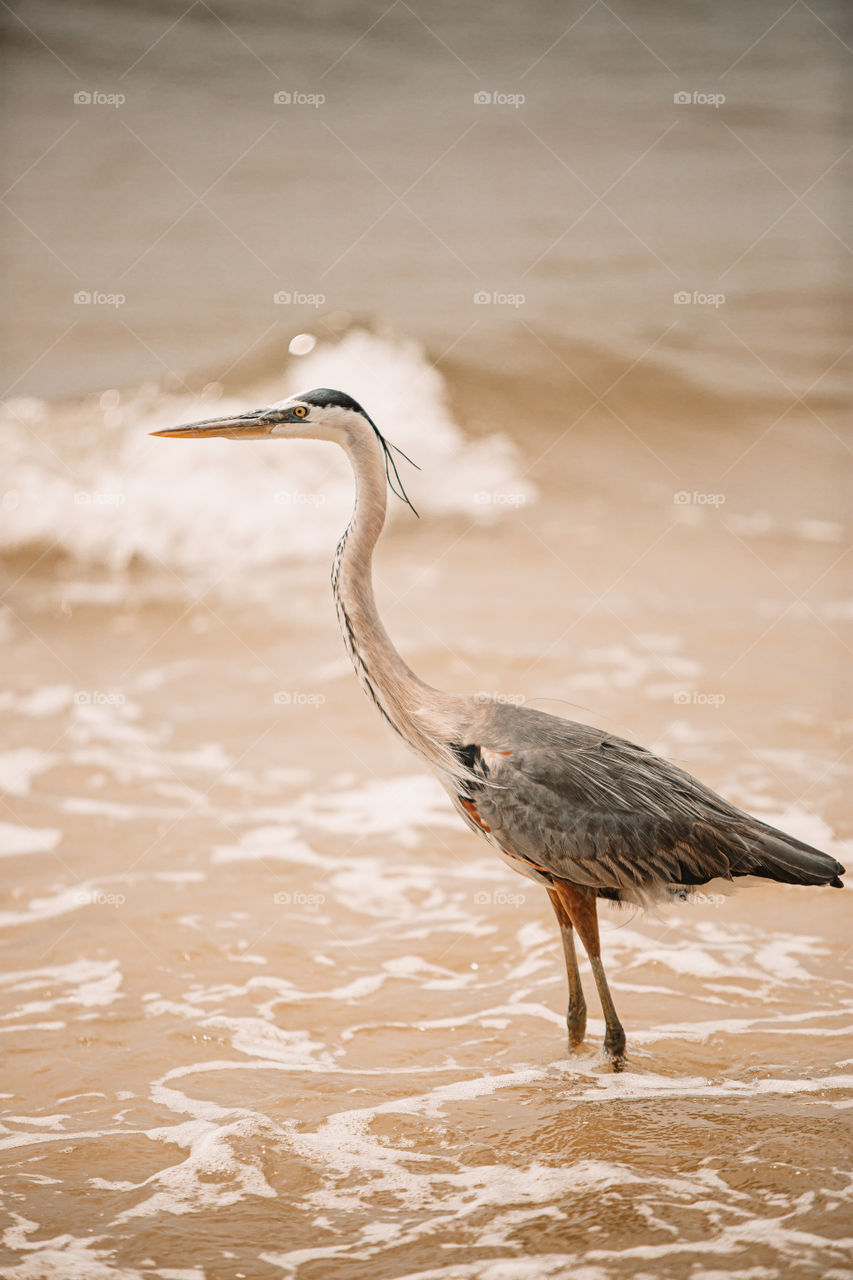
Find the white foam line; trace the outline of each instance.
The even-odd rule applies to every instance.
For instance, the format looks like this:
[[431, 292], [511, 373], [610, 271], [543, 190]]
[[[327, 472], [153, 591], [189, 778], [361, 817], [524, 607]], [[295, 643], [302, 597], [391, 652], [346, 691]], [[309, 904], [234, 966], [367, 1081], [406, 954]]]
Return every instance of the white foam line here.
[[[13, 992], [36, 990], [42, 987], [63, 984], [67, 990], [65, 994], [55, 997], [52, 1004], [65, 1003], [91, 1006], [107, 1004], [118, 998], [122, 977], [118, 959], [97, 961], [81, 958], [70, 963], [27, 970], [11, 971], [0, 976], [0, 987], [6, 987]], [[31, 1010], [48, 1008], [45, 1001], [27, 1007]]]
[[633, 1258], [651, 1260], [688, 1252], [692, 1255], [699, 1253], [724, 1254], [742, 1251], [744, 1244], [761, 1243], [785, 1252], [788, 1266], [792, 1260], [788, 1246], [803, 1246], [821, 1251], [821, 1256], [838, 1252], [849, 1258], [853, 1244], [853, 1237], [831, 1238], [782, 1226], [778, 1219], [756, 1219], [724, 1228], [714, 1240], [683, 1240], [660, 1245], [641, 1245], [613, 1250], [595, 1249], [589, 1250], [586, 1257], [597, 1260]]
[[[771, 1035], [830, 1037], [843, 1036], [853, 1033], [853, 1027], [790, 1028], [790, 1026], [768, 1025], [771, 1015], [764, 1014], [755, 1018], [716, 1020], [712, 1022], [665, 1024], [653, 1029], [632, 1031], [630, 1039], [634, 1045], [652, 1045], [662, 1041], [675, 1039], [693, 1043], [705, 1043], [715, 1034], [739, 1035], [748, 1032]], [[553, 1025], [564, 1026], [564, 1018], [552, 1008], [540, 1004], [518, 1002], [489, 1007], [472, 1013], [438, 1019], [418, 1020], [417, 1027], [423, 1030], [438, 1030], [472, 1025], [485, 1027], [496, 1024], [497, 1019], [504, 1025], [518, 1014], [539, 1018]], [[772, 1020], [776, 1023], [796, 1023], [818, 1018], [851, 1016], [847, 1010], [820, 1010], [786, 1015], [780, 1014]], [[401, 1021], [357, 1023], [342, 1032], [342, 1040], [349, 1040], [360, 1031], [381, 1028], [408, 1030], [412, 1024]], [[592, 1037], [605, 1029], [602, 1019], [590, 1019], [588, 1026]]]
[[[573, 1262], [572, 1256], [566, 1252], [558, 1254], [537, 1253], [535, 1257], [494, 1258], [468, 1263], [443, 1265], [407, 1273], [398, 1280], [548, 1280], [552, 1276], [559, 1280], [611, 1280], [612, 1273], [601, 1268]], [[290, 1267], [290, 1254], [278, 1255], [260, 1255], [262, 1259]], [[288, 1271], [288, 1280], [296, 1274], [292, 1269]], [[752, 1272], [753, 1280], [759, 1279]], [[539, 1217], [543, 1213], [540, 1206]]]
[[[304, 1072], [314, 1074], [367, 1077], [383, 1077], [392, 1078], [436, 1074], [450, 1071], [463, 1072], [476, 1070], [476, 1068], [466, 1068], [453, 1063], [422, 1067], [379, 1067], [375, 1068], [353, 1067], [315, 1063], [287, 1063], [271, 1059], [249, 1060], [218, 1060], [176, 1068], [163, 1077], [162, 1081], [212, 1071], [235, 1070], [275, 1070], [295, 1073]], [[222, 1114], [232, 1114], [230, 1110], [225, 1109]]]
[[[750, 1082], [731, 1080], [724, 1080], [716, 1083], [692, 1078], [686, 1080], [657, 1076], [643, 1076], [634, 1073], [625, 1072], [598, 1079], [599, 1089], [571, 1096], [574, 1101], [610, 1101], [616, 1098], [652, 1099], [672, 1096], [693, 1097], [751, 1097], [759, 1095], [787, 1095], [810, 1094], [826, 1091], [853, 1090], [853, 1075], [842, 1075], [809, 1079], [767, 1079]], [[853, 1099], [833, 1105], [853, 1107]]]
[[71, 1118], [70, 1113], [57, 1113], [56, 1115], [46, 1116], [6, 1115], [5, 1121], [15, 1124], [27, 1124], [46, 1129], [61, 1130], [67, 1137], [68, 1131], [62, 1128], [62, 1120]]
[[15, 796], [24, 796], [30, 794], [32, 779], [53, 767], [59, 757], [31, 747], [22, 747], [0, 753], [0, 790]]
[[31, 828], [10, 822], [0, 821], [0, 857], [18, 857], [52, 852], [60, 841], [63, 832], [56, 828]]
[[186, 814], [186, 805], [170, 807], [165, 805], [133, 804], [80, 797], [65, 797], [59, 801], [57, 807], [61, 812], [88, 817], [105, 817], [117, 820], [178, 820]]
[[88, 1131], [67, 1131], [52, 1134], [42, 1133], [31, 1134], [27, 1133], [13, 1134], [4, 1138], [0, 1138], [0, 1149], [6, 1149], [60, 1141], [67, 1143], [72, 1139], [75, 1144], [79, 1141], [92, 1140], [102, 1140], [106, 1138], [134, 1136], [148, 1136], [149, 1131], [141, 1129], [103, 1129]]
[[[3, 1275], [10, 1280], [39, 1280], [43, 1277], [60, 1277], [64, 1280], [143, 1280], [152, 1273], [146, 1268], [145, 1272], [116, 1265], [113, 1260], [115, 1251], [114, 1242], [104, 1233], [83, 1239], [64, 1232], [47, 1240], [29, 1242], [26, 1237], [42, 1225], [12, 1212], [11, 1217], [14, 1224], [3, 1233], [3, 1243], [11, 1250], [18, 1252], [26, 1250], [29, 1255], [13, 1268], [4, 1269]], [[196, 1280], [192, 1273], [183, 1273], [180, 1280]], [[169, 1272], [158, 1270], [158, 1274], [166, 1280]], [[204, 1279], [198, 1274], [198, 1280]]]
[[[437, 1019], [418, 1020], [416, 1024], [419, 1030], [437, 1030], [471, 1025], [484, 1027], [497, 1025], [506, 1026], [507, 1022], [519, 1014], [544, 1020], [551, 1024], [563, 1026], [566, 1020], [551, 1009], [540, 1004], [520, 1003], [499, 1005], [481, 1010], [474, 1013]], [[355, 1033], [362, 1030], [389, 1029], [411, 1029], [412, 1024], [400, 1021], [383, 1021], [358, 1024], [346, 1029], [342, 1035], [342, 1039], [351, 1039]], [[601, 1022], [602, 1030], [605, 1023]]]
[[[366, 1255], [362, 1252], [353, 1250], [352, 1244], [348, 1242], [344, 1244], [317, 1248], [307, 1248], [297, 1249], [285, 1254], [265, 1253], [259, 1254], [259, 1260], [281, 1268], [285, 1268], [288, 1277], [295, 1277], [297, 1268], [304, 1263], [324, 1259], [331, 1259], [344, 1255], [351, 1260], [355, 1259], [364, 1260]], [[402, 1279], [409, 1280], [409, 1276]]]
[[63, 1029], [68, 1025], [63, 1021], [56, 1021], [54, 1022], [46, 1022], [27, 1024], [11, 1024], [8, 1026], [0, 1027], [0, 1034], [13, 1032], [34, 1031], [49, 1031]]
[[[832, 1010], [814, 1010], [788, 1014], [780, 1013], [774, 1015], [763, 1013], [751, 1018], [737, 1018], [698, 1023], [662, 1024], [650, 1030], [633, 1030], [631, 1040], [635, 1043], [653, 1043], [659, 1039], [685, 1039], [704, 1044], [714, 1033], [737, 1035], [753, 1031], [759, 1034], [802, 1034], [835, 1035], [846, 1034], [846, 1028], [826, 1028], [812, 1029], [798, 1028], [792, 1032], [791, 1024], [819, 1018], [850, 1017], [853, 1009], [843, 1008]], [[784, 1028], [778, 1024], [787, 1024]]]

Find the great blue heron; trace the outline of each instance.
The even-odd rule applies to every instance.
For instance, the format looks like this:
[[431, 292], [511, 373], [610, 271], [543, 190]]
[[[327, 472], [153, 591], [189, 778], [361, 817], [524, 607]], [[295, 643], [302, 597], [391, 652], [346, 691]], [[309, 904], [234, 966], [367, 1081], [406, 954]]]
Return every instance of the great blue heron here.
[[617, 1071], [625, 1065], [625, 1034], [617, 1016], [601, 960], [596, 900], [639, 901], [674, 895], [717, 878], [755, 875], [787, 883], [840, 885], [844, 868], [833, 858], [739, 810], [684, 771], [643, 748], [608, 733], [523, 706], [442, 692], [419, 680], [396, 650], [378, 615], [372, 586], [371, 557], [385, 520], [388, 486], [408, 503], [394, 460], [396, 450], [354, 398], [336, 390], [314, 389], [273, 407], [153, 433], [167, 437], [300, 438], [331, 441], [343, 447], [355, 472], [357, 502], [334, 556], [332, 583], [343, 639], [362, 687], [388, 723], [438, 777], [463, 819], [515, 869], [546, 888], [560, 927], [569, 986], [568, 1025], [570, 1051], [583, 1042], [587, 1014], [573, 937], [577, 930], [589, 958], [606, 1022], [604, 1051]]

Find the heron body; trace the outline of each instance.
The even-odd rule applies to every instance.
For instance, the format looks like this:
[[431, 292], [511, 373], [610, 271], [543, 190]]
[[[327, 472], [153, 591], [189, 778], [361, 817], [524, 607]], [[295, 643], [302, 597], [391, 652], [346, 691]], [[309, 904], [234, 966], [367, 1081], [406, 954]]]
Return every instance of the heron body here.
[[339, 390], [315, 389], [267, 409], [154, 433], [175, 437], [304, 438], [336, 442], [348, 454], [356, 479], [356, 507], [333, 558], [332, 583], [343, 640], [363, 689], [392, 728], [437, 775], [464, 821], [516, 870], [545, 887], [554, 908], [561, 933], [569, 987], [568, 1029], [571, 1049], [583, 1043], [586, 1010], [573, 935], [579, 934], [590, 961], [606, 1023], [604, 1048], [616, 1070], [624, 1066], [625, 1036], [614, 1007], [601, 960], [597, 915], [597, 899], [643, 903], [718, 879], [752, 875], [792, 884], [841, 886], [842, 867], [835, 859], [741, 811], [675, 765], [617, 736], [530, 708], [438, 691], [412, 672], [389, 638], [376, 609], [371, 574], [372, 554], [384, 524], [388, 486], [408, 503], [393, 457], [396, 451], [357, 402]]

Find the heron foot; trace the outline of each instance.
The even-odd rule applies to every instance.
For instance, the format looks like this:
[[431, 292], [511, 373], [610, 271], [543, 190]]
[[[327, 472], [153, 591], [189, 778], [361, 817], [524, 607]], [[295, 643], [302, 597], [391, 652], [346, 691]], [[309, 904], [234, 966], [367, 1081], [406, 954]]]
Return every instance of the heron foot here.
[[627, 1045], [624, 1030], [618, 1023], [615, 1027], [608, 1027], [603, 1044], [603, 1050], [614, 1072], [621, 1072], [626, 1068], [627, 1062], [625, 1050]]

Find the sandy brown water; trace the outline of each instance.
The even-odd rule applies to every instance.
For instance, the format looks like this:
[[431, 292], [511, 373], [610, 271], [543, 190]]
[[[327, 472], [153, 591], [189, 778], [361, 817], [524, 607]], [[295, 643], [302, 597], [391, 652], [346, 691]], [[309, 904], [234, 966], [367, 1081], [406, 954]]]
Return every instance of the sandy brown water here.
[[[137, 568], [124, 575], [118, 603], [102, 603], [113, 578], [49, 559], [17, 582], [8, 619], [9, 749], [37, 753], [27, 794], [7, 795], [3, 809], [31, 850], [11, 860], [4, 923], [6, 1273], [13, 1276], [404, 1277], [848, 1275], [850, 1244], [850, 918], [845, 893], [763, 885], [664, 909], [660, 918], [604, 911], [604, 954], [629, 1038], [629, 1071], [613, 1076], [597, 1052], [604, 1025], [594, 1004], [586, 1049], [565, 1056], [564, 978], [557, 934], [545, 895], [504, 867], [457, 822], [439, 789], [383, 728], [346, 667], [322, 562], [257, 573], [254, 593]], [[709, 509], [675, 503], [660, 477], [660, 458], [689, 477], [691, 457], [666, 430], [606, 470], [620, 442], [602, 418], [532, 469], [542, 495], [488, 527], [458, 515], [397, 526], [379, 555], [378, 592], [391, 631], [417, 669], [438, 686], [496, 693], [612, 727], [660, 750], [739, 802], [842, 854], [849, 832], [848, 708], [839, 679], [841, 565], [837, 523], [802, 524], [809, 505], [793, 479], [779, 524], [728, 503]], [[765, 454], [763, 468], [788, 476], [795, 430]], [[830, 442], [813, 441], [817, 467], [837, 466]], [[29, 757], [0, 757], [7, 787]], [[723, 445], [708, 439], [705, 466], [721, 469]], [[793, 588], [807, 605], [787, 614]]]
[[[8, 41], [2, 228], [11, 303], [3, 312], [0, 678], [0, 1049], [0, 1274], [22, 1280], [765, 1280], [853, 1276], [850, 1114], [853, 1080], [850, 892], [755, 884], [725, 898], [716, 887], [651, 915], [602, 909], [603, 958], [628, 1036], [628, 1070], [615, 1076], [598, 1053], [604, 1027], [585, 960], [590, 1039], [566, 1055], [564, 960], [548, 900], [459, 824], [440, 788], [386, 730], [358, 688], [337, 633], [327, 568], [353, 499], [346, 464], [329, 446], [162, 442], [147, 432], [329, 384], [351, 392], [423, 470], [401, 469], [422, 520], [396, 502], [376, 560], [377, 597], [389, 630], [413, 668], [437, 687], [510, 699], [599, 725], [660, 751], [743, 807], [851, 861], [850, 527], [848, 138], [842, 123], [850, 20], [843, 4], [443, 4], [118, 6], [36, 0], [2, 10]], [[324, 94], [321, 107], [274, 102], [290, 91]], [[123, 93], [121, 106], [74, 101], [79, 93]]]

